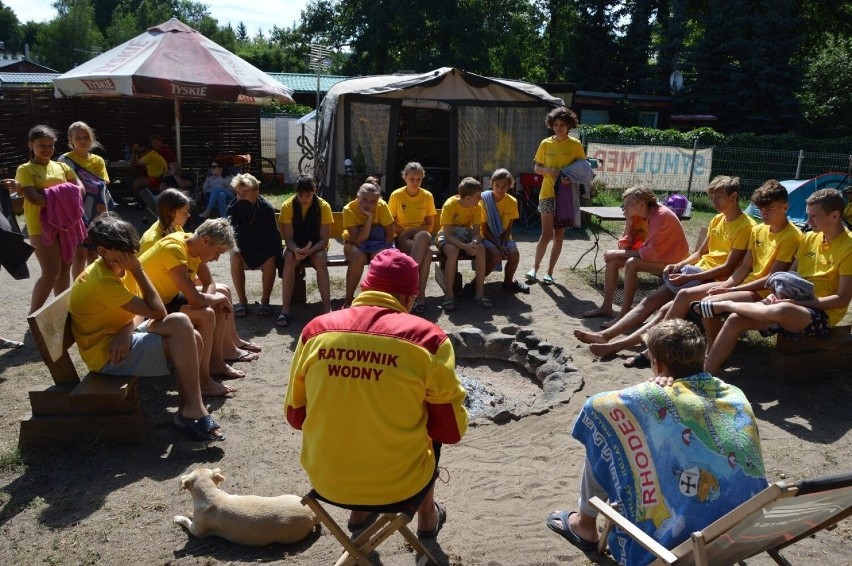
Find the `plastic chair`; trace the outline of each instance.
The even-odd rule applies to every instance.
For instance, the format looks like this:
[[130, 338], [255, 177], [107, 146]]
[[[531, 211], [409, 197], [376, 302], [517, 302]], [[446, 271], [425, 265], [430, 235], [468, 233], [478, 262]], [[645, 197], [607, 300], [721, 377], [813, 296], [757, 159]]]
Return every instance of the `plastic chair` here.
[[533, 173], [519, 173], [518, 178], [521, 188], [520, 197], [520, 219], [524, 224], [526, 228], [531, 228], [540, 222], [540, 216], [538, 209], [539, 192], [540, 192], [543, 180], [543, 176]]

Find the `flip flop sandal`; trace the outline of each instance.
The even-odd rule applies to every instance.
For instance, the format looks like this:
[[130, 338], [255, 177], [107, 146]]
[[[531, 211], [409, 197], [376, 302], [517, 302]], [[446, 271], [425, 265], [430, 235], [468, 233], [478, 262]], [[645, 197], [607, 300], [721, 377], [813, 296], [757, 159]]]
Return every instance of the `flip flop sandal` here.
[[536, 282], [537, 280], [536, 272], [533, 270], [531, 270], [525, 274], [525, 278], [527, 282], [532, 283]]
[[248, 306], [243, 303], [236, 303], [233, 309], [233, 313], [236, 318], [243, 318], [247, 316], [248, 312]]
[[249, 341], [244, 341], [238, 348], [251, 352], [261, 353], [262, 349], [260, 346], [253, 342]]
[[0, 342], [0, 349], [13, 349], [22, 348], [24, 345], [24, 343], [18, 341], [6, 339], [2, 339]]
[[418, 316], [424, 316], [426, 309], [425, 303], [415, 302], [415, 303], [411, 310], [411, 313]]
[[267, 317], [272, 315], [272, 310], [269, 304], [261, 304], [261, 305], [258, 310], [257, 313], [259, 317]]
[[417, 530], [417, 537], [423, 539], [433, 539], [437, 537], [447, 518], [447, 513], [444, 504], [435, 501], [435, 505], [438, 515], [438, 520], [435, 527], [429, 531]]
[[546, 523], [551, 530], [564, 538], [571, 544], [583, 552], [593, 552], [597, 551], [597, 543], [583, 539], [570, 528], [569, 521], [570, 516], [577, 513], [574, 511], [570, 512], [558, 511], [548, 516]]
[[292, 321], [292, 316], [288, 313], [284, 313], [282, 312], [277, 319], [275, 323], [276, 327], [284, 328], [290, 325]]
[[700, 318], [712, 318], [718, 315], [715, 313], [713, 302], [709, 301], [695, 301], [690, 304], [689, 309], [694, 315]]
[[642, 369], [650, 368], [651, 364], [650, 360], [644, 353], [640, 353], [630, 357], [623, 362], [623, 366], [627, 368]]
[[488, 296], [483, 296], [476, 299], [475, 298], [475, 302], [482, 308], [489, 309], [493, 307], [493, 303]]
[[530, 286], [516, 280], [512, 281], [514, 282], [508, 283], [503, 282], [503, 288], [509, 291], [517, 293], [518, 292], [529, 294], [530, 292]]
[[350, 532], [354, 532], [359, 531], [365, 529], [371, 525], [377, 520], [381, 513], [375, 512], [371, 512], [363, 521], [356, 523], [348, 522], [347, 527]]
[[251, 351], [247, 351], [237, 358], [231, 359], [225, 359], [224, 361], [228, 363], [246, 362], [250, 362], [258, 359], [260, 355], [256, 352]]
[[445, 297], [442, 302], [441, 307], [446, 312], [451, 312], [455, 311], [456, 307], [454, 299], [455, 298]]
[[555, 283], [554, 279], [553, 278], [550, 274], [546, 274], [542, 279], [542, 284], [547, 285], [551, 285]]
[[[179, 428], [185, 431], [190, 438], [200, 441], [224, 441], [226, 436], [221, 430], [220, 426], [209, 414], [200, 419], [194, 420], [179, 414], [175, 418], [175, 425]], [[213, 434], [215, 429], [220, 429], [220, 435]]]

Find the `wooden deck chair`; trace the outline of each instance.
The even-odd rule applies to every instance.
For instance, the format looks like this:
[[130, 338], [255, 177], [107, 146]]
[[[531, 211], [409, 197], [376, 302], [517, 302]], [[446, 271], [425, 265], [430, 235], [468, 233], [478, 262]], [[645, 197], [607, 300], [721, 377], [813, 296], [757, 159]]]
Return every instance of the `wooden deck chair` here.
[[743, 564], [743, 560], [765, 552], [779, 565], [790, 566], [789, 562], [780, 555], [780, 550], [824, 529], [832, 529], [842, 520], [852, 515], [852, 473], [795, 482], [781, 481], [774, 483], [715, 522], [700, 531], [692, 533], [691, 537], [673, 549], [666, 549], [599, 498], [593, 497], [589, 502], [604, 515], [606, 520], [599, 550], [605, 550], [608, 531], [616, 525], [658, 558], [653, 565], [704, 566]]
[[323, 525], [338, 541], [345, 550], [334, 566], [347, 566], [356, 564], [371, 565], [368, 555], [397, 530], [417, 554], [417, 566], [429, 565], [437, 565], [436, 560], [407, 526], [412, 520], [421, 502], [426, 495], [427, 489], [405, 502], [384, 506], [369, 508], [380, 513], [375, 522], [353, 539], [341, 528], [319, 502], [322, 501], [346, 509], [351, 509], [351, 507], [327, 500], [313, 490], [303, 497], [302, 503], [310, 508], [317, 516]]

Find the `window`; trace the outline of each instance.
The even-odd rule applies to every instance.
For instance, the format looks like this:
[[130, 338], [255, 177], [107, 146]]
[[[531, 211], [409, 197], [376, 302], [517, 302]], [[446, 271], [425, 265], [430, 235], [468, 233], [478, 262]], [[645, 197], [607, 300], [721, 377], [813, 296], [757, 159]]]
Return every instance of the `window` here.
[[591, 109], [582, 109], [581, 112], [580, 120], [582, 124], [589, 125], [607, 124], [610, 122], [609, 111], [605, 110]]
[[639, 112], [639, 126], [645, 127], [656, 128], [658, 119], [658, 112], [649, 112]]

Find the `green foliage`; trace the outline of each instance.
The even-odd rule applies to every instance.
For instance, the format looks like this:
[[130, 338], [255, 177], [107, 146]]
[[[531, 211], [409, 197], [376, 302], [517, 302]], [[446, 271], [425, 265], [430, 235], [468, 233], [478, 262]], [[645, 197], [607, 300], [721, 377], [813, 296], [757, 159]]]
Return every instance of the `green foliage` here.
[[22, 44], [21, 40], [22, 32], [20, 22], [12, 9], [5, 6], [0, 1], [0, 41], [4, 41], [4, 49], [9, 52], [15, 53], [22, 50]]
[[313, 111], [313, 107], [299, 104], [281, 105], [275, 103], [274, 103], [261, 107], [261, 116], [266, 117], [301, 117]]
[[33, 51], [46, 65], [62, 73], [102, 52], [105, 44], [104, 38], [94, 21], [94, 9], [90, 0], [59, 0], [53, 4], [59, 12], [59, 17], [49, 22], [37, 33], [37, 46]]
[[805, 73], [803, 88], [797, 95], [802, 106], [804, 116], [813, 132], [820, 130], [827, 133], [839, 133], [852, 131], [852, 66], [852, 37], [826, 34], [824, 46], [813, 54], [808, 60], [808, 65]]

